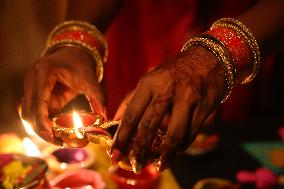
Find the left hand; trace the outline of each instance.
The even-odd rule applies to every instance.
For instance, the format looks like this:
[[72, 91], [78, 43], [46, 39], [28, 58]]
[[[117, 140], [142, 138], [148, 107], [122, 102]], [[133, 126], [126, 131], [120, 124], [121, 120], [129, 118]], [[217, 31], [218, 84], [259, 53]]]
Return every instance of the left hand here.
[[[114, 162], [118, 162], [130, 150], [135, 159], [140, 165], [145, 166], [156, 132], [166, 115], [170, 115], [170, 120], [168, 126], [166, 135], [161, 147], [161, 153], [157, 169], [162, 170], [175, 155], [178, 152], [186, 149], [193, 140], [199, 129], [214, 110], [216, 110], [224, 94], [224, 71], [222, 65], [214, 55], [206, 49], [200, 46], [194, 46], [181, 53], [174, 59], [166, 63], [161, 65], [141, 78], [136, 88], [133, 93], [119, 109], [116, 118], [123, 114], [121, 124], [116, 133], [112, 148], [112, 158]], [[136, 139], [129, 150], [129, 143], [134, 136]]]

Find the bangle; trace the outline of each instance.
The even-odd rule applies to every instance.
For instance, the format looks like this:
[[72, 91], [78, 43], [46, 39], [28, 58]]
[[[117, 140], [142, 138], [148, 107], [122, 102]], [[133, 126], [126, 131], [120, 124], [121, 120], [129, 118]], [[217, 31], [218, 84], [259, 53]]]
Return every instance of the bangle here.
[[67, 21], [56, 26], [49, 35], [47, 40], [46, 47], [42, 54], [44, 56], [51, 53], [60, 48], [65, 47], [75, 47], [80, 48], [84, 50], [93, 58], [96, 63], [96, 73], [98, 82], [101, 82], [103, 77], [103, 64], [107, 59], [108, 50], [106, 41], [103, 36], [96, 27], [86, 22], [76, 21]]
[[241, 38], [246, 44], [250, 51], [250, 56], [252, 60], [253, 64], [253, 67], [251, 72], [249, 76], [242, 81], [242, 84], [245, 84], [251, 82], [256, 76], [260, 68], [261, 62], [260, 52], [258, 44], [252, 33], [250, 31], [246, 26], [237, 20], [230, 18], [223, 18], [219, 20], [218, 20], [212, 25], [211, 30], [215, 29], [216, 28], [228, 28], [233, 30], [236, 31]]
[[49, 43], [49, 44], [57, 41], [64, 40], [73, 40], [80, 41], [84, 43], [89, 45], [90, 47], [95, 48], [99, 51], [101, 58], [104, 53], [104, 49], [102, 47], [99, 43], [98, 40], [91, 35], [87, 32], [83, 31], [67, 31], [65, 32], [59, 33], [52, 38]]
[[[231, 56], [237, 71], [239, 74], [241, 82], [245, 80], [241, 78], [248, 77], [250, 70], [248, 70], [252, 61], [250, 53], [250, 49], [249, 47], [238, 34], [235, 30], [229, 28], [221, 27], [216, 27], [218, 28], [213, 28], [203, 34], [210, 38], [212, 38], [224, 46], [230, 54]], [[239, 78], [238, 81], [236, 82], [239, 82]]]
[[90, 34], [95, 39], [97, 39], [100, 45], [104, 52], [102, 52], [104, 53], [100, 56], [103, 57], [104, 62], [106, 62], [108, 54], [108, 50], [107, 43], [102, 33], [93, 25], [92, 25], [87, 22], [74, 20], [69, 20], [71, 21], [66, 21], [58, 25], [52, 30], [47, 39], [47, 44], [51, 42], [54, 36], [68, 31], [77, 31], [86, 32]]
[[232, 91], [234, 84], [236, 74], [236, 70], [231, 58], [226, 49], [220, 44], [216, 42], [216, 41], [205, 36], [201, 36], [203, 37], [196, 37], [187, 41], [184, 45], [181, 50], [181, 52], [185, 51], [193, 45], [198, 45], [202, 46], [207, 49], [215, 55], [222, 64], [225, 72], [224, 71], [225, 79], [225, 88], [223, 97], [221, 101], [221, 103], [225, 102], [230, 95]]

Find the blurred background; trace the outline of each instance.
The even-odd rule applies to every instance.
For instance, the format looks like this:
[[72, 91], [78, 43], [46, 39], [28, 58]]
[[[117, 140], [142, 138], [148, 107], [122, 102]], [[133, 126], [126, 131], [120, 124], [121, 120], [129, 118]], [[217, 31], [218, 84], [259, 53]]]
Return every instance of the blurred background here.
[[43, 1], [31, 0], [24, 1], [18, 0], [0, 0], [0, 23], [1, 27], [0, 38], [0, 67], [1, 65], [0, 74], [0, 128], [1, 133], [9, 131], [16, 131], [19, 133], [23, 132], [18, 114], [18, 110], [23, 94], [23, 76], [28, 67], [30, 67], [33, 63], [40, 55], [44, 47], [47, 35], [54, 26], [63, 19], [67, 1], [63, 0], [58, 1], [54, 0]]

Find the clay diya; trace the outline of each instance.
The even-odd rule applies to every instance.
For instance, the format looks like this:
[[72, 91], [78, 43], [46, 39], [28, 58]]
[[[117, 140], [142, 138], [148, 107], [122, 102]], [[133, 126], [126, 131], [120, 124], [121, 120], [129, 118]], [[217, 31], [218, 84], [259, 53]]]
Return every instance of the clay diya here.
[[187, 155], [194, 156], [201, 156], [209, 153], [214, 151], [217, 147], [219, 143], [219, 138], [218, 134], [216, 134], [208, 135], [210, 134], [198, 133], [194, 141], [190, 146], [185, 152]]
[[206, 178], [199, 180], [193, 187], [193, 189], [240, 189], [240, 185], [239, 184], [235, 184], [230, 181], [226, 179], [220, 178]]
[[42, 153], [46, 160], [51, 171], [52, 170], [58, 172], [60, 172], [79, 169], [82, 168], [87, 168], [93, 165], [94, 164], [96, 155], [94, 151], [90, 148], [88, 146], [83, 148], [58, 148], [54, 146], [50, 146], [44, 149], [43, 149]]
[[54, 136], [59, 138], [69, 147], [84, 147], [90, 142], [102, 144], [111, 145], [112, 136], [108, 130], [109, 128], [114, 126], [118, 126], [119, 121], [105, 121], [103, 117], [99, 115], [93, 114], [95, 113], [78, 112], [79, 121], [80, 125], [76, 129], [76, 124], [74, 120], [74, 113], [69, 113], [58, 115], [53, 121], [53, 132]]
[[103, 179], [99, 173], [95, 171], [84, 169], [80, 169], [78, 170], [65, 172], [57, 176], [50, 181], [50, 184], [52, 188], [79, 188], [84, 189], [82, 188], [89, 189], [103, 189], [107, 186], [106, 185]]
[[[75, 120], [73, 120], [75, 114], [62, 114], [57, 116], [53, 121], [53, 130], [54, 136], [59, 138], [65, 142], [69, 147], [84, 147], [90, 142], [103, 145], [108, 148], [112, 145], [112, 140], [120, 122], [121, 121], [105, 121], [103, 117], [99, 115], [92, 113], [79, 112], [78, 115], [81, 121], [80, 126], [76, 126]], [[161, 142], [164, 140], [165, 133], [162, 129], [158, 129], [157, 132], [156, 138], [155, 138], [151, 148], [151, 157], [146, 165], [153, 163], [159, 156]], [[140, 170], [136, 167], [140, 167], [138, 165], [131, 162], [137, 162], [135, 161], [131, 161], [131, 156], [129, 153], [120, 163], [119, 161], [119, 166], [125, 169], [132, 170], [138, 173]], [[135, 141], [135, 138], [132, 140]]]
[[137, 174], [136, 174], [132, 171], [124, 169], [120, 167], [114, 167], [110, 168], [109, 173], [110, 171], [110, 177], [114, 183], [118, 185], [120, 189], [152, 189], [156, 187], [158, 183], [160, 175], [160, 174], [156, 169], [154, 165], [150, 164], [144, 168]]

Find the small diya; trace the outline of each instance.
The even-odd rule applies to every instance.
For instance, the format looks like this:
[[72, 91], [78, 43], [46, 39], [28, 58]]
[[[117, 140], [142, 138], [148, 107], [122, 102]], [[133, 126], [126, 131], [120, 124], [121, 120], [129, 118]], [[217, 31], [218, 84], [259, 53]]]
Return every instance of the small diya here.
[[226, 179], [220, 178], [206, 178], [199, 180], [193, 187], [193, 189], [240, 189], [240, 185], [239, 184], [235, 184], [230, 181]]
[[91, 113], [81, 112], [75, 112], [72, 114], [62, 114], [57, 116], [53, 121], [53, 132], [54, 136], [59, 138], [69, 147], [82, 147], [86, 146], [89, 142], [111, 145], [112, 136], [111, 135], [111, 128], [119, 125], [120, 121], [105, 121], [103, 117], [99, 115]]
[[[54, 136], [60, 138], [69, 147], [84, 147], [90, 142], [103, 145], [110, 147], [112, 143], [112, 140], [120, 122], [121, 121], [106, 121], [102, 116], [93, 113], [79, 112], [78, 113], [74, 112], [73, 114], [62, 114], [57, 116], [53, 121], [53, 132]], [[158, 129], [156, 137], [152, 145], [151, 150], [152, 151], [151, 158], [147, 164], [154, 162], [159, 156], [160, 146], [165, 135], [165, 131]], [[125, 169], [133, 170], [136, 172], [140, 171], [134, 167], [138, 167], [132, 163], [131, 159], [130, 162], [127, 154], [126, 157], [118, 164]], [[135, 138], [132, 140], [135, 141]]]
[[68, 170], [74, 170], [82, 168], [87, 168], [93, 165], [95, 161], [95, 157], [96, 155], [94, 151], [90, 148], [88, 146], [83, 148], [58, 148], [54, 146], [48, 146], [47, 148], [43, 149], [42, 153], [46, 160], [51, 171], [52, 170], [58, 172], [62, 172]]
[[46, 180], [45, 174], [46, 174], [48, 168], [46, 162], [39, 158], [16, 154], [0, 154], [0, 188], [10, 189], [15, 188], [35, 188], [37, 189], [48, 188], [48, 184]]
[[89, 189], [103, 189], [106, 187], [106, 183], [104, 181], [102, 177], [98, 172], [91, 170], [84, 169], [80, 169], [78, 170], [65, 172], [57, 176], [51, 180], [50, 179], [50, 184], [52, 188], [79, 188], [84, 189], [82, 188]]
[[156, 169], [154, 165], [150, 164], [144, 168], [137, 174], [136, 174], [132, 171], [127, 170], [123, 169], [120, 167], [114, 167], [110, 168], [109, 173], [110, 171], [110, 177], [114, 183], [118, 185], [120, 189], [152, 189], [156, 187], [158, 183], [160, 175], [160, 174]]

